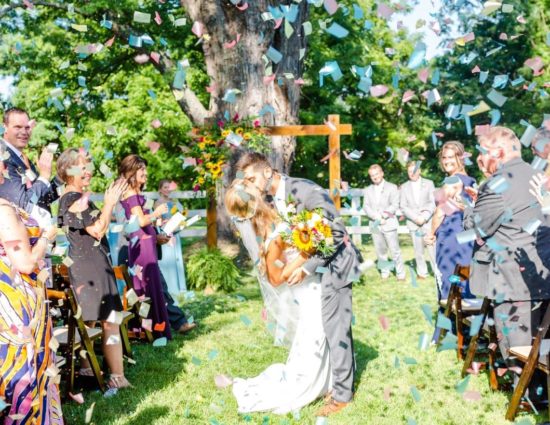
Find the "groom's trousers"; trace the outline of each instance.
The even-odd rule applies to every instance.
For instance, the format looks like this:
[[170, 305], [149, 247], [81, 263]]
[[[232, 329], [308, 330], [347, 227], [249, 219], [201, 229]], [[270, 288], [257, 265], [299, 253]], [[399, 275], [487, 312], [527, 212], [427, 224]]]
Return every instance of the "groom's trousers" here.
[[332, 370], [333, 384], [333, 389], [332, 396], [336, 401], [343, 402], [347, 402], [351, 401], [353, 394], [354, 371], [355, 367], [354, 363], [352, 329], [351, 330], [352, 318], [352, 283], [341, 288], [335, 288], [331, 281], [323, 282], [322, 303], [322, 312], [323, 324], [330, 351], [330, 362]]

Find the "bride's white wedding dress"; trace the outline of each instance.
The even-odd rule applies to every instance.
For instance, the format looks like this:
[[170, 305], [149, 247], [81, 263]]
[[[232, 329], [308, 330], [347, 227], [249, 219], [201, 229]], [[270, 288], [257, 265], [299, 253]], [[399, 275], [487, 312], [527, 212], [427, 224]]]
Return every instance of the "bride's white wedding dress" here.
[[[292, 301], [298, 306], [295, 332], [286, 364], [272, 364], [259, 375], [248, 379], [234, 378], [233, 392], [237, 400], [239, 413], [243, 413], [259, 411], [271, 411], [278, 414], [284, 414], [301, 408], [327, 393], [331, 387], [331, 373], [329, 359], [329, 350], [323, 327], [321, 312], [321, 287], [319, 274], [306, 278], [302, 283], [282, 289], [288, 291]], [[286, 261], [291, 261], [297, 253], [293, 250], [285, 250]], [[266, 249], [271, 241], [279, 234], [279, 226], [271, 235], [266, 242]]]

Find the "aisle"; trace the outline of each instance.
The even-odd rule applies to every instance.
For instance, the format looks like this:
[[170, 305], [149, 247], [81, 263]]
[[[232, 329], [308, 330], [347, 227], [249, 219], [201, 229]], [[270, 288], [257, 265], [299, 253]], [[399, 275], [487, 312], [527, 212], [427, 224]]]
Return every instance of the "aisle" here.
[[[321, 403], [306, 407], [294, 417], [259, 414], [239, 416], [229, 388], [219, 390], [214, 383], [215, 376], [221, 374], [248, 376], [255, 375], [273, 362], [286, 360], [285, 350], [272, 345], [261, 318], [261, 302], [258, 288], [250, 280], [238, 294], [201, 297], [187, 303], [186, 307], [201, 324], [199, 332], [183, 338], [178, 337], [166, 347], [157, 348], [141, 345], [136, 347], [137, 365], [128, 369], [128, 377], [136, 387], [107, 400], [98, 394], [85, 393], [85, 405], [72, 404], [65, 409], [70, 424], [83, 424], [86, 412], [94, 401], [91, 423], [128, 425], [157, 424], [225, 424], [315, 424], [314, 414]], [[419, 340], [422, 333], [432, 334], [421, 305], [432, 305], [435, 293], [433, 280], [421, 281], [416, 288], [408, 281], [399, 283], [393, 278], [382, 282], [373, 269], [366, 274], [368, 285], [357, 285], [354, 290], [355, 336], [359, 382], [355, 401], [351, 407], [328, 420], [329, 425], [400, 424], [506, 424], [504, 417], [507, 394], [490, 393], [486, 376], [472, 377], [466, 389], [470, 397], [481, 396], [479, 401], [465, 401], [454, 387], [461, 379], [454, 351], [436, 353], [434, 348], [419, 351]], [[526, 419], [526, 423], [534, 423], [534, 418], [522, 416], [518, 420]], [[411, 258], [412, 251], [405, 248], [405, 259]]]

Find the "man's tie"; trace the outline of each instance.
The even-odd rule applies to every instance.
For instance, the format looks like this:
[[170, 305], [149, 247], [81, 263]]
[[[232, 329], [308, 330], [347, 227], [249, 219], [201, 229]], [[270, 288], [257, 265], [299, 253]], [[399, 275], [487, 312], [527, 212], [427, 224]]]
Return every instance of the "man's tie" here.
[[31, 169], [31, 165], [29, 159], [25, 153], [22, 153], [21, 156], [24, 163], [27, 169]]

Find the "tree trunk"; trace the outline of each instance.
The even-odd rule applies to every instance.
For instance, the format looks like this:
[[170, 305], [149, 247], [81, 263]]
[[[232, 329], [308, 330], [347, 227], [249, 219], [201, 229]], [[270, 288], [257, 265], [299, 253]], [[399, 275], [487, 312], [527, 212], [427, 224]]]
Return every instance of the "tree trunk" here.
[[[269, 105], [274, 108], [275, 114], [263, 114], [262, 125], [293, 124], [297, 122], [299, 109], [300, 87], [295, 81], [303, 76], [303, 61], [300, 54], [302, 49], [306, 49], [306, 39], [303, 33], [302, 23], [307, 20], [308, 10], [308, 3], [304, 1], [295, 5], [297, 9], [297, 17], [293, 23], [288, 22], [295, 32], [287, 39], [284, 30], [285, 22], [280, 23], [281, 27], [275, 30], [275, 20], [263, 21], [260, 14], [268, 11], [268, 6], [279, 7], [278, 3], [266, 0], [248, 1], [248, 9], [241, 11], [231, 3], [224, 0], [182, 0], [182, 4], [192, 21], [204, 24], [204, 32], [209, 36], [202, 39], [207, 72], [214, 86], [211, 95], [209, 109], [211, 116], [219, 120], [228, 114], [231, 118], [237, 113], [242, 117], [258, 115], [264, 106]], [[275, 168], [284, 172], [289, 172], [295, 149], [295, 139], [290, 137], [274, 137], [272, 143], [272, 153], [271, 159]], [[218, 194], [218, 236], [226, 238], [232, 238], [229, 219], [223, 207], [223, 193]], [[269, 61], [267, 69], [264, 60], [264, 55], [271, 46], [283, 55], [278, 65]], [[240, 90], [234, 102], [225, 102], [224, 97], [229, 90]], [[238, 36], [239, 40], [233, 48], [224, 47], [224, 44], [236, 40]], [[275, 78], [267, 76], [270, 66]], [[293, 78], [286, 78], [283, 74], [292, 74]]]

